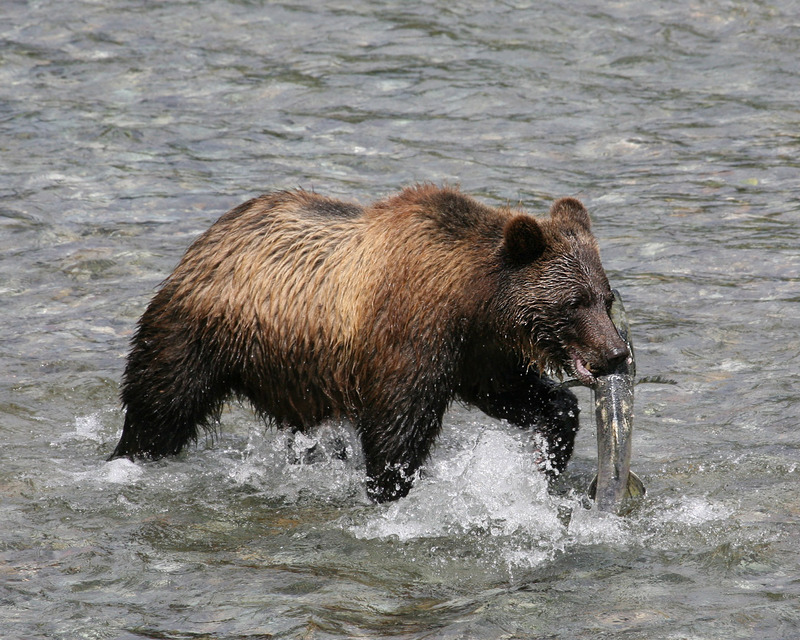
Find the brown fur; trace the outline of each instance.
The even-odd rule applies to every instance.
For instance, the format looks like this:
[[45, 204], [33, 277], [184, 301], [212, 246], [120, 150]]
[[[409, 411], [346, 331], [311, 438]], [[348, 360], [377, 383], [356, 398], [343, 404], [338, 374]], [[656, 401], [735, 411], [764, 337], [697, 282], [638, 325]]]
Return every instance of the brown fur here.
[[516, 209], [487, 207], [453, 189], [417, 185], [365, 209], [304, 191], [274, 193], [254, 199], [225, 214], [191, 246], [141, 318], [123, 381], [122, 396], [127, 412], [123, 436], [113, 455], [156, 457], [176, 453], [214, 416], [230, 393], [247, 398], [278, 425], [304, 430], [326, 418], [348, 418], [358, 427], [364, 447], [372, 496], [379, 500], [404, 496], [437, 435], [446, 406], [457, 397], [523, 426], [534, 427], [566, 444], [566, 457], [554, 454], [556, 468], [562, 469], [571, 452], [577, 420], [555, 414], [578, 410], [573, 396], [539, 375], [542, 370], [569, 371], [577, 360], [596, 372], [604, 370], [624, 349], [607, 315], [610, 293], [584, 207], [575, 199], [562, 199], [553, 206], [550, 218], [537, 220]]

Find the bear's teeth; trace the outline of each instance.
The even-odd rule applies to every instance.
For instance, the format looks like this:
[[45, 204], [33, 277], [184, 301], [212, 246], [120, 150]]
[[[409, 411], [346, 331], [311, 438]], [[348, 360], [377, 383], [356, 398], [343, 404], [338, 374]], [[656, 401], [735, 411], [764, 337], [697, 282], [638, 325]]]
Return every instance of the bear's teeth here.
[[591, 371], [587, 367], [585, 361], [580, 356], [576, 355], [573, 358], [573, 362], [576, 376], [585, 384], [591, 385], [595, 382], [595, 378]]

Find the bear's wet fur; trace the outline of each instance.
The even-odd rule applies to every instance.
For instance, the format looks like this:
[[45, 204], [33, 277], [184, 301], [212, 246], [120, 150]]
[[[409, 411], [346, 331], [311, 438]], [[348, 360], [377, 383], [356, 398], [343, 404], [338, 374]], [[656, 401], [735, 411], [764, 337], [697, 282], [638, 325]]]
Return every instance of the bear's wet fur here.
[[251, 200], [225, 214], [192, 244], [150, 303], [139, 322], [123, 378], [121, 396], [126, 413], [122, 436], [111, 457], [156, 458], [177, 453], [198, 437], [198, 426], [210, 429], [227, 397], [245, 398], [276, 426], [304, 431], [326, 419], [350, 419], [358, 431], [366, 458], [368, 495], [379, 502], [405, 496], [438, 435], [447, 406], [456, 399], [543, 435], [549, 446], [551, 474], [562, 472], [571, 456], [579, 419], [576, 397], [544, 374], [573, 373], [590, 384], [593, 376], [609, 370], [628, 353], [608, 315], [612, 296], [585, 208], [576, 198], [558, 199], [547, 218], [538, 219], [512, 207], [488, 207], [454, 189], [421, 184], [364, 208], [303, 190], [272, 193]]

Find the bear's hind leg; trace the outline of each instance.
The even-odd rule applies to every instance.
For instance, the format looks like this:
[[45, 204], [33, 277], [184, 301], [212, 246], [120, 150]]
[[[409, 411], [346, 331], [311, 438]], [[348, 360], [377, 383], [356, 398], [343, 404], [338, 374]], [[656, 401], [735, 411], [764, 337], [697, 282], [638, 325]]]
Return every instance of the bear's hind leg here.
[[189, 442], [197, 440], [198, 426], [208, 427], [209, 423], [220, 411], [222, 403], [230, 390], [230, 385], [223, 384], [224, 376], [220, 364], [209, 357], [214, 352], [209, 345], [193, 339], [186, 331], [176, 331], [167, 335], [150, 332], [143, 326], [135, 338], [123, 378], [121, 396], [126, 415], [121, 438], [110, 458], [122, 457], [135, 458], [139, 457], [155, 459], [179, 453]]

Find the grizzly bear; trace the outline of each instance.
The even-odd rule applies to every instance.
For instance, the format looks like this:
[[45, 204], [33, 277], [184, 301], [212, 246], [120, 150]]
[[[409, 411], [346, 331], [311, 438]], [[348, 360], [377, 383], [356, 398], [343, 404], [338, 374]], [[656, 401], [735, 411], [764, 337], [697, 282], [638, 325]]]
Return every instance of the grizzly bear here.
[[516, 208], [486, 206], [452, 188], [420, 185], [364, 208], [302, 190], [261, 195], [226, 213], [189, 247], [183, 258], [149, 304], [134, 335], [120, 392], [126, 415], [121, 438], [111, 457], [157, 458], [179, 452], [218, 417], [223, 402], [230, 396], [246, 399], [274, 425], [304, 431], [325, 419], [347, 419], [357, 428], [365, 455], [368, 495], [379, 503], [405, 496], [438, 435], [447, 406], [456, 398], [494, 417], [541, 434], [546, 441], [551, 475], [562, 472], [571, 455], [579, 418], [576, 397], [545, 374], [572, 373], [587, 385], [627, 356], [627, 349], [610, 320], [611, 290], [601, 262], [587, 211], [577, 199], [563, 198], [553, 204], [549, 218], [537, 219]]

